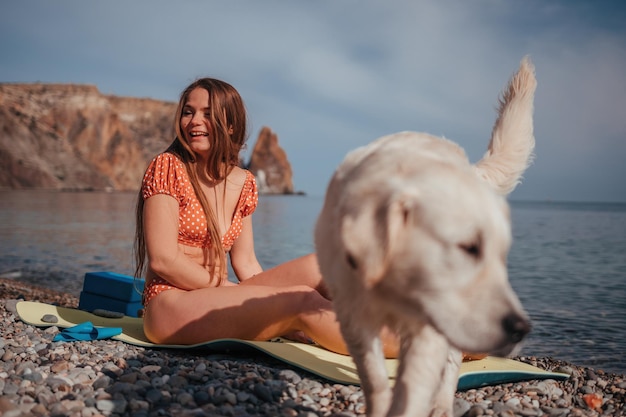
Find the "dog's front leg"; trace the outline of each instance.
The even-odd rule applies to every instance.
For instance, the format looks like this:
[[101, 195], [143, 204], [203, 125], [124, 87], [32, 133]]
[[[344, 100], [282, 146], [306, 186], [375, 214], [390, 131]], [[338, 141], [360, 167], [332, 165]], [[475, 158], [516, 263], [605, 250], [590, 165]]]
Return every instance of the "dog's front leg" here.
[[427, 417], [431, 411], [433, 398], [439, 387], [443, 376], [448, 354], [448, 344], [445, 338], [430, 325], [424, 324], [417, 333], [402, 336], [398, 371], [393, 393], [394, 401], [391, 405], [388, 416]]
[[462, 361], [462, 352], [457, 349], [450, 347], [447, 360], [444, 371], [443, 377], [440, 386], [433, 399], [432, 411], [429, 417], [453, 416], [454, 397], [458, 384], [460, 366]]
[[357, 368], [366, 402], [366, 410], [368, 417], [383, 417], [387, 413], [391, 399], [391, 391], [380, 337], [380, 329], [372, 328], [362, 323], [356, 323], [344, 326], [342, 321], [342, 332]]

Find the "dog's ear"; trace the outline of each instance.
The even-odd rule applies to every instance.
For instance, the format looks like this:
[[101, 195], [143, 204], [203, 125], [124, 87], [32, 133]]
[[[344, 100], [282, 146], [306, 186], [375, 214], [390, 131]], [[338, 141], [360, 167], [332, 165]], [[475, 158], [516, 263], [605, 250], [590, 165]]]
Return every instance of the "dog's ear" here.
[[379, 204], [370, 204], [374, 199], [362, 206], [354, 215], [344, 217], [341, 227], [341, 237], [346, 253], [337, 256], [345, 256], [345, 261], [351, 269], [355, 270], [363, 277], [365, 286], [369, 289], [377, 284], [385, 275], [390, 263], [394, 261], [392, 255], [397, 245], [404, 241], [401, 236], [411, 230], [408, 225], [417, 207], [417, 196], [407, 193], [400, 193], [383, 200], [376, 200]]

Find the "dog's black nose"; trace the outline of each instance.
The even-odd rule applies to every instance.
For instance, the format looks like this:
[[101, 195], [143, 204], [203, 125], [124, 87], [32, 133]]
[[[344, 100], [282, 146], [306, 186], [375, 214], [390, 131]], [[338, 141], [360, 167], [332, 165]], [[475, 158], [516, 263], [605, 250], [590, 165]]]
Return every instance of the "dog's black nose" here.
[[515, 313], [511, 313], [504, 318], [502, 324], [506, 332], [509, 337], [510, 342], [516, 343], [520, 342], [531, 330], [531, 325], [529, 321], [525, 318]]

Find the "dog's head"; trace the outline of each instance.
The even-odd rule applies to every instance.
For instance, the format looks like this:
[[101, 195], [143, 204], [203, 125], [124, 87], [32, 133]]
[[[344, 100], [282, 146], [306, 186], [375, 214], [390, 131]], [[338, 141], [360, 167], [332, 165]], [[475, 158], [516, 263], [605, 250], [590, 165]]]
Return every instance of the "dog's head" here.
[[[498, 195], [467, 166], [424, 158], [409, 164], [397, 164], [389, 177], [356, 174], [345, 183], [340, 229], [340, 237], [346, 273], [359, 277], [372, 299], [391, 309], [396, 317], [418, 316], [438, 329], [455, 347], [470, 352], [489, 352], [501, 355], [507, 355], [530, 329], [526, 314], [508, 282], [506, 261], [511, 242], [509, 208], [504, 198]], [[376, 170], [371, 164], [367, 169]], [[359, 178], [368, 178], [366, 183]]]

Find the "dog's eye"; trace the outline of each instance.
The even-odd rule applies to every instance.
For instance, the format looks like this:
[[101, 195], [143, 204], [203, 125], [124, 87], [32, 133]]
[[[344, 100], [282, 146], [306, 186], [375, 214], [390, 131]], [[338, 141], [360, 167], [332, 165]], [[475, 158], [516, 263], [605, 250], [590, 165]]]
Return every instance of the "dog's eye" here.
[[346, 260], [352, 269], [357, 269], [358, 266], [357, 263], [352, 254], [348, 253], [346, 255]]
[[473, 258], [476, 259], [480, 259], [482, 253], [480, 241], [478, 240], [479, 241], [475, 241], [468, 243], [463, 243], [459, 245], [462, 250], [467, 254]]

